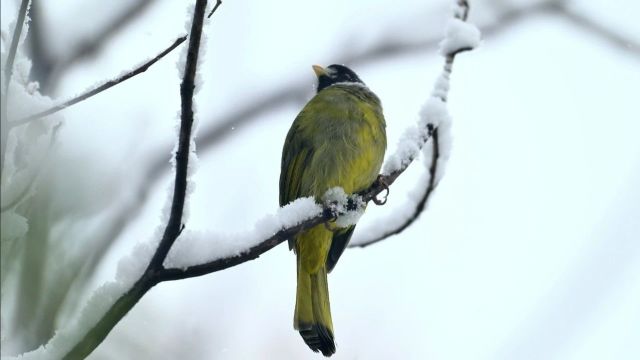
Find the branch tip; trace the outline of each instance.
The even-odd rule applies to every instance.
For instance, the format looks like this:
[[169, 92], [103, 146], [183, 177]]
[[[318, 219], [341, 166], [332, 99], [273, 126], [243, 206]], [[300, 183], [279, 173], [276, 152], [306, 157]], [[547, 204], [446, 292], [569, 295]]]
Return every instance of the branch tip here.
[[208, 15], [207, 17], [208, 19], [212, 17], [212, 16], [216, 11], [218, 8], [222, 3], [222, 1], [221, 0], [217, 0], [216, 4], [215, 5], [211, 11]]

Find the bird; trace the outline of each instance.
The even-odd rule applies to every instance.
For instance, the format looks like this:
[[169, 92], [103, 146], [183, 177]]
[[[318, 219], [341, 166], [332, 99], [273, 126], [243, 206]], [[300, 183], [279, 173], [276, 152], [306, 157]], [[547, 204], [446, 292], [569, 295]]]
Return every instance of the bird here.
[[[324, 68], [318, 65], [311, 66], [317, 77], [316, 94], [303, 108], [293, 122], [288, 132], [283, 146], [279, 187], [279, 201], [281, 207], [301, 197], [314, 197], [317, 202], [321, 202], [324, 194], [331, 188], [340, 187], [348, 194], [353, 194], [368, 188], [377, 180], [387, 146], [386, 125], [380, 100], [365, 84], [354, 71], [343, 65], [334, 64]], [[356, 225], [340, 228], [334, 223], [320, 224], [299, 233], [288, 241], [297, 258], [297, 285], [294, 318], [294, 326], [310, 349], [327, 357], [333, 355], [336, 350], [329, 298], [327, 274], [333, 270], [348, 244]]]

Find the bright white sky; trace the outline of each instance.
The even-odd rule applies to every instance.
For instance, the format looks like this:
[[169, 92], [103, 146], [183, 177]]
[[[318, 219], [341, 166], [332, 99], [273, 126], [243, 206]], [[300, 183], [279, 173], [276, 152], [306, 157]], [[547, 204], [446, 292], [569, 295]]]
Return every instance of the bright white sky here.
[[[640, 220], [640, 150], [637, 96], [640, 91], [640, 55], [617, 47], [558, 16], [541, 14], [519, 21], [484, 39], [482, 47], [455, 60], [449, 103], [453, 121], [454, 146], [443, 180], [419, 222], [399, 236], [363, 250], [348, 250], [329, 279], [338, 351], [334, 359], [635, 359], [640, 357]], [[314, 77], [310, 64], [331, 64], [345, 49], [359, 50], [388, 37], [419, 39], [443, 31], [449, 2], [397, 1], [393, 3], [363, 1], [224, 2], [208, 29], [206, 57], [201, 65], [204, 84], [196, 99], [201, 127], [264, 94], [289, 83], [307, 81], [312, 95]], [[152, 290], [115, 330], [91, 358], [192, 359], [315, 358], [292, 328], [295, 285], [295, 258], [284, 245], [247, 264], [201, 278], [164, 284]], [[72, 160], [86, 166], [93, 196], [127, 196], [127, 184], [111, 183], [115, 175], [132, 172], [163, 144], [172, 142], [178, 106], [177, 51], [140, 77], [65, 112], [67, 121], [61, 134], [62, 148]], [[250, 127], [236, 129], [225, 143], [201, 155], [190, 206], [189, 229], [230, 231], [249, 228], [277, 206], [280, 154], [286, 131], [302, 105], [287, 105], [264, 115]], [[161, 1], [108, 45], [98, 57], [69, 72], [57, 92], [61, 97], [72, 95], [155, 54], [183, 32], [185, 9], [181, 2]], [[391, 152], [406, 126], [414, 121], [440, 70], [442, 59], [434, 49], [354, 68], [384, 104]], [[51, 49], [92, 30], [123, 1], [89, 3], [67, 0], [68, 5], [43, 1], [51, 24], [66, 24], [52, 30]], [[124, 234], [96, 282], [114, 277], [117, 260], [153, 233], [166, 198], [167, 179], [161, 182], [139, 220]], [[619, 2], [572, 1], [576, 8], [615, 31], [640, 42], [637, 1]], [[357, 231], [366, 231], [367, 223], [380, 222], [401, 203], [423, 168], [417, 164], [392, 187], [388, 205], [381, 208], [370, 206]], [[505, 1], [473, 1], [472, 20], [490, 21], [493, 7]], [[2, 29], [14, 5], [2, 2]], [[534, 1], [514, 1], [522, 6]]]

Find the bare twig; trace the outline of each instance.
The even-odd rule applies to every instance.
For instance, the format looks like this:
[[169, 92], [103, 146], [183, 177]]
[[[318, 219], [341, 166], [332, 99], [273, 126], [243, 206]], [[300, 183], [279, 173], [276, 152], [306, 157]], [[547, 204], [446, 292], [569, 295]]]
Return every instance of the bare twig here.
[[217, 0], [216, 4], [215, 5], [209, 14], [208, 14], [207, 18], [211, 18], [211, 16], [215, 13], [218, 8], [222, 3], [222, 1], [221, 0]]
[[1, 98], [2, 105], [0, 103], [2, 114], [1, 113], [0, 132], [0, 177], [3, 172], [5, 161], [6, 148], [8, 140], [8, 135], [10, 130], [8, 126], [8, 111], [7, 109], [10, 83], [13, 72], [13, 68], [18, 46], [30, 1], [28, 0], [22, 0], [15, 26], [4, 70], [4, 93]]
[[70, 352], [63, 359], [76, 359], [86, 357], [101, 343], [111, 330], [138, 301], [146, 292], [158, 283], [156, 274], [163, 270], [163, 262], [168, 252], [182, 230], [182, 217], [185, 203], [187, 187], [187, 174], [192, 128], [194, 116], [192, 108], [198, 57], [207, 0], [197, 0], [194, 12], [189, 38], [189, 44], [183, 78], [180, 88], [181, 104], [181, 118], [178, 148], [175, 155], [176, 169], [174, 188], [170, 215], [160, 243], [141, 278], [137, 281], [129, 291], [118, 299], [98, 322]]
[[46, 110], [9, 123], [11, 127], [16, 127], [37, 119], [50, 115], [87, 99], [104, 91], [129, 79], [144, 72], [162, 58], [168, 54], [186, 40], [187, 36], [185, 35], [175, 40], [171, 45], [156, 56], [138, 67], [115, 79], [110, 80], [99, 86], [67, 101], [63, 103]]

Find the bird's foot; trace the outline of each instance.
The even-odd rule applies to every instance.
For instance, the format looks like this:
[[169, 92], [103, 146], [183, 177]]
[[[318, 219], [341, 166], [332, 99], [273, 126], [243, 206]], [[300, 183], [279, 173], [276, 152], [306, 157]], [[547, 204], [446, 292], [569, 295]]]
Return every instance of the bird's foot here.
[[375, 195], [372, 199], [373, 203], [379, 206], [386, 204], [389, 193], [390, 192], [388, 184], [384, 181], [384, 179], [382, 175], [378, 175], [378, 177], [376, 181], [381, 185], [386, 192], [383, 197], [382, 200], [378, 199]]

